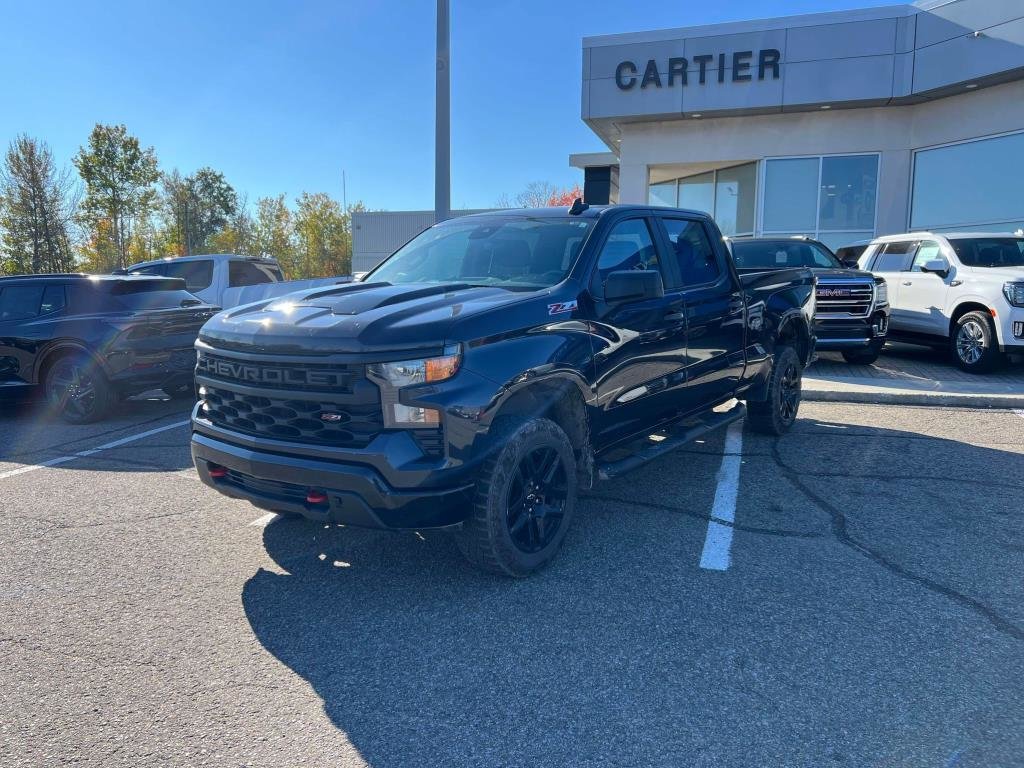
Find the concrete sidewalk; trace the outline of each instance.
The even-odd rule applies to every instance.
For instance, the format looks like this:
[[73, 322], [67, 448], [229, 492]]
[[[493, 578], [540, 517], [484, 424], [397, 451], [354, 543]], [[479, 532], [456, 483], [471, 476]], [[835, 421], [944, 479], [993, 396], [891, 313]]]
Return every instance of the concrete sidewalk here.
[[977, 375], [964, 372], [954, 364], [948, 354], [910, 345], [890, 344], [873, 366], [849, 365], [839, 353], [821, 352], [818, 360], [804, 372], [803, 395], [805, 400], [872, 403], [1024, 409], [1024, 362], [1011, 363], [991, 374]]

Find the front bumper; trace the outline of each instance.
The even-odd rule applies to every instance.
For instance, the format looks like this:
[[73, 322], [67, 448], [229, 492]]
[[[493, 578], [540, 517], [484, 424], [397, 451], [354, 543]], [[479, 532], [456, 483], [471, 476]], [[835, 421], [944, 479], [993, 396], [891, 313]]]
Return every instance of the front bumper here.
[[1015, 354], [1024, 354], [1024, 309], [1013, 307], [1008, 312], [1004, 312], [997, 318], [1001, 340], [1001, 347], [1004, 352]]
[[[257, 507], [271, 511], [299, 514], [311, 519], [379, 529], [420, 529], [452, 526], [461, 522], [470, 514], [474, 485], [470, 482], [456, 482], [452, 485], [438, 487], [434, 482], [415, 489], [394, 488], [373, 466], [293, 455], [284, 455], [266, 450], [238, 445], [194, 430], [191, 442], [192, 457], [200, 478], [205, 484], [230, 497], [248, 500]], [[325, 499], [316, 503], [309, 502], [310, 492], [315, 492]], [[211, 469], [223, 475], [216, 478]], [[432, 481], [439, 479], [435, 471]]]
[[888, 330], [889, 315], [887, 310], [877, 310], [870, 318], [836, 319], [815, 319], [814, 331], [817, 338], [816, 351], [835, 351], [864, 349], [874, 346], [884, 345]]

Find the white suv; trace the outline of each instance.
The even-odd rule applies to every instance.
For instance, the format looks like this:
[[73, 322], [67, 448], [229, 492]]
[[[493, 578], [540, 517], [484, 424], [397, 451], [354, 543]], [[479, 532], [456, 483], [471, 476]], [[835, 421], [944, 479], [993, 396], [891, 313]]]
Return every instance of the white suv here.
[[891, 309], [889, 339], [950, 348], [962, 369], [974, 372], [990, 371], [1002, 361], [1003, 353], [1024, 354], [1024, 234], [946, 233], [916, 233], [886, 236], [873, 240], [859, 260], [859, 267], [885, 278], [888, 284]]

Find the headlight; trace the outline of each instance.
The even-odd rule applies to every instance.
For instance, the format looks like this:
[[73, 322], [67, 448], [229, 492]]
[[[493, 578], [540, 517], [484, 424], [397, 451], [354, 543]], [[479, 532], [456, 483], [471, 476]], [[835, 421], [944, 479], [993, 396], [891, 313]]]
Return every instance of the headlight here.
[[883, 280], [875, 283], [876, 295], [876, 304], [880, 305], [888, 303], [888, 298], [887, 283]]
[[1003, 293], [1007, 300], [1012, 306], [1019, 307], [1024, 307], [1024, 283], [1018, 282], [1006, 282], [1003, 287]]
[[371, 373], [386, 381], [394, 388], [401, 388], [423, 384], [443, 381], [452, 377], [458, 370], [462, 355], [457, 345], [444, 349], [444, 356], [422, 359], [370, 365]]
[[445, 348], [444, 355], [437, 357], [369, 365], [369, 373], [381, 382], [382, 405], [384, 410], [386, 427], [437, 427], [440, 423], [440, 413], [435, 409], [407, 405], [399, 402], [399, 392], [402, 388], [447, 380], [457, 373], [461, 360], [461, 349], [457, 345]]

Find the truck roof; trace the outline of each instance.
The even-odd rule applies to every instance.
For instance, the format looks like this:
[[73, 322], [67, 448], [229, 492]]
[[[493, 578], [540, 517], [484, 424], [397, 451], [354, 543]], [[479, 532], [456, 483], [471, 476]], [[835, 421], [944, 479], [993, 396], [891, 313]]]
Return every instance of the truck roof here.
[[0, 283], [7, 282], [25, 282], [29, 281], [54, 282], [60, 281], [65, 282], [70, 280], [75, 281], [79, 280], [93, 282], [138, 282], [179, 278], [165, 278], [147, 275], [99, 274], [73, 273], [49, 273], [47, 274], [28, 274], [5, 276], [0, 277]]
[[267, 256], [255, 256], [236, 254], [196, 254], [198, 255], [167, 257], [133, 264], [126, 268], [127, 270], [136, 269], [141, 267], [170, 262], [187, 262], [201, 260], [213, 260], [224, 261], [239, 260], [277, 264], [277, 259]]
[[526, 218], [558, 218], [570, 215], [581, 218], [597, 218], [610, 212], [627, 211], [642, 213], [681, 213], [690, 216], [708, 217], [707, 213], [695, 210], [657, 206], [633, 204], [618, 204], [614, 205], [592, 205], [577, 214], [570, 214], [567, 206], [555, 206], [539, 208], [514, 208], [502, 209], [474, 214], [458, 218], [483, 218], [499, 216], [514, 216]]

